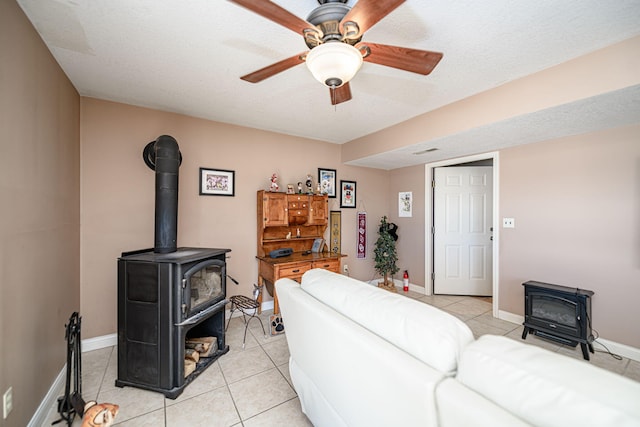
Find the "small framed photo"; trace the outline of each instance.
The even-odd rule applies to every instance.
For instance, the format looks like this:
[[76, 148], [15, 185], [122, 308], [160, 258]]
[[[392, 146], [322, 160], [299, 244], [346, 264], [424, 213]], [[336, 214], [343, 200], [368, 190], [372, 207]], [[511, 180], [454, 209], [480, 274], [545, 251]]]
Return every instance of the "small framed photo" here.
[[329, 198], [336, 198], [336, 169], [318, 168], [318, 181], [320, 189], [320, 194], [327, 194]]
[[199, 195], [229, 196], [235, 196], [235, 172], [230, 170], [200, 168], [200, 183]]
[[322, 238], [316, 238], [313, 243], [312, 250], [311, 248], [312, 253], [321, 253], [324, 245], [324, 239]]
[[340, 201], [340, 208], [356, 208], [356, 181], [346, 181], [340, 180], [340, 192], [341, 196]]
[[412, 217], [412, 192], [399, 192], [399, 199], [398, 203], [399, 209], [399, 217]]

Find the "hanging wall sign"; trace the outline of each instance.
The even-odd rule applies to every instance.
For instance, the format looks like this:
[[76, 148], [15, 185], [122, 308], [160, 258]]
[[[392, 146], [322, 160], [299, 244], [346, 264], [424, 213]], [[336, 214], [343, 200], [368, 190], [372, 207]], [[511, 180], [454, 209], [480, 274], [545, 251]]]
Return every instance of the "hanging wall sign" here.
[[330, 247], [330, 251], [335, 254], [341, 254], [341, 211], [330, 211], [330, 241], [329, 243]]
[[357, 231], [357, 236], [358, 240], [357, 245], [357, 258], [362, 259], [366, 258], [366, 212], [358, 212], [357, 217], [358, 222]]

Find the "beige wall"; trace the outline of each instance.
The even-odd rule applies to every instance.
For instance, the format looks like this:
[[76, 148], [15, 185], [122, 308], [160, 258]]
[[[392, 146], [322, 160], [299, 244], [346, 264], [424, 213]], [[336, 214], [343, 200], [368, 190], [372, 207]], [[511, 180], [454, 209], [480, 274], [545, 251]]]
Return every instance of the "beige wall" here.
[[21, 427], [26, 425], [66, 361], [65, 324], [72, 312], [80, 309], [79, 268], [79, 96], [15, 2], [2, 0], [0, 5], [0, 127], [2, 134], [0, 145], [0, 237], [0, 393], [4, 393], [10, 385], [13, 389], [13, 410], [5, 421], [0, 418], [0, 426]]
[[[397, 265], [400, 269], [396, 278], [401, 279], [404, 270], [408, 270], [411, 284], [425, 287], [425, 281], [425, 169], [424, 165], [419, 165], [390, 171], [390, 184], [388, 212], [389, 220], [398, 225], [398, 237], [397, 245], [398, 261]], [[408, 192], [412, 192], [413, 202], [411, 217], [399, 217], [399, 192]]]
[[[515, 217], [515, 229], [500, 229], [498, 246], [500, 263], [498, 274], [500, 312], [524, 315], [524, 295], [522, 283], [528, 280], [537, 280], [595, 291], [593, 299], [593, 326], [603, 338], [640, 349], [640, 333], [636, 330], [640, 320], [640, 312], [636, 306], [640, 296], [640, 168], [640, 126], [631, 126], [521, 146], [500, 151], [499, 174], [499, 217]], [[400, 225], [398, 247], [401, 269], [405, 260], [412, 259], [411, 282], [424, 287], [424, 275], [418, 279], [417, 274], [425, 269], [425, 258], [410, 257], [425, 244], [425, 222], [394, 217], [397, 211], [397, 191], [409, 191], [419, 184], [424, 188], [424, 166], [394, 170], [390, 172], [390, 217]], [[422, 208], [421, 214], [424, 219], [424, 196], [413, 205]]]
[[638, 305], [640, 294], [640, 125], [507, 149], [500, 153], [500, 216], [515, 218], [515, 229], [501, 229], [500, 245], [500, 309], [523, 315], [523, 281], [535, 280], [588, 289], [595, 292], [593, 299], [593, 326], [603, 338], [640, 348], [640, 312]]
[[[232, 249], [228, 265], [228, 273], [240, 281], [240, 287], [229, 283], [228, 294], [251, 295], [252, 284], [257, 282], [256, 243], [256, 190], [268, 188], [271, 173], [278, 173], [281, 185], [303, 181], [308, 172], [317, 180], [317, 167], [336, 169], [338, 179], [356, 180], [358, 209], [342, 209], [342, 246], [352, 276], [368, 280], [373, 277], [372, 259], [355, 260], [356, 226], [356, 210], [368, 210], [370, 221], [369, 235], [375, 234], [377, 219], [387, 213], [388, 172], [377, 170], [339, 165], [340, 149], [338, 145], [267, 132], [88, 98], [81, 98], [82, 121], [81, 125], [82, 155], [81, 177], [82, 187], [82, 222], [81, 307], [84, 318], [83, 326], [86, 338], [116, 333], [117, 286], [116, 260], [123, 251], [152, 247], [154, 242], [154, 172], [143, 163], [142, 152], [145, 145], [163, 134], [172, 135], [178, 142], [183, 158], [179, 179], [178, 246], [219, 247]], [[235, 170], [235, 197], [203, 196], [198, 195], [199, 167]], [[330, 210], [339, 210], [339, 199], [329, 199]], [[373, 243], [370, 239], [368, 254], [372, 253]]]

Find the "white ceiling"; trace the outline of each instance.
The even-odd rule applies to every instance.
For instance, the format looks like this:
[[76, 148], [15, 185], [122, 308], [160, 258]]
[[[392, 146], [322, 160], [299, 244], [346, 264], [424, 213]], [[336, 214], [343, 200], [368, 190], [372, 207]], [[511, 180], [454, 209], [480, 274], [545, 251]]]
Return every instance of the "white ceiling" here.
[[[302, 64], [254, 85], [238, 77], [307, 50], [301, 36], [226, 0], [17, 0], [81, 95], [184, 114], [202, 118], [342, 144], [467, 97], [640, 34], [640, 0], [408, 0], [364, 34], [365, 41], [443, 52], [445, 57], [429, 76], [422, 76], [366, 62], [351, 83], [353, 100], [331, 107], [328, 89], [316, 81]], [[640, 121], [640, 90], [635, 88], [592, 98], [551, 111], [547, 110], [453, 136], [456, 144], [443, 140], [430, 141], [349, 163], [386, 169], [422, 163], [421, 157], [411, 154], [421, 149], [447, 145], [456, 149], [440, 154], [447, 157], [471, 154], [470, 142], [489, 151], [514, 144], [513, 132], [518, 132], [518, 144]], [[318, 5], [316, 0], [278, 0], [274, 2], [303, 19]], [[611, 108], [618, 114], [602, 115]]]

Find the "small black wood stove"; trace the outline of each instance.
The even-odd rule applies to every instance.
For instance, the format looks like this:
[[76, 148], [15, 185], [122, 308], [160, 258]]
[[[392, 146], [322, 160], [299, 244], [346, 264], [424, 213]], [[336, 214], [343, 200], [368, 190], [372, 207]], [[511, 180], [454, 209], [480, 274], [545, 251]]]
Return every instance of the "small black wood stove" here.
[[594, 339], [591, 326], [591, 297], [594, 293], [592, 291], [535, 281], [523, 282], [525, 290], [525, 318], [522, 339], [525, 339], [529, 331], [537, 336], [570, 346], [575, 347], [580, 343], [584, 359], [589, 361], [589, 352], [594, 353], [593, 343]]
[[[224, 308], [228, 301], [225, 297], [226, 279], [225, 255], [229, 249], [178, 248], [176, 252], [158, 255], [151, 250], [136, 251], [122, 254], [118, 261], [118, 377], [116, 385], [121, 387], [127, 385], [162, 392], [168, 398], [176, 398], [191, 381], [219, 357], [230, 350], [225, 343], [225, 327]], [[184, 373], [185, 346], [186, 338], [217, 337], [217, 349], [208, 357], [201, 358], [194, 372], [185, 378]]]
[[[148, 144], [142, 153], [146, 164], [156, 171], [155, 248], [124, 252], [118, 260], [118, 375], [114, 385], [119, 387], [130, 386], [161, 392], [167, 397], [173, 399], [180, 395], [186, 386], [230, 348], [225, 343], [226, 271], [226, 255], [231, 249], [177, 247], [178, 170], [180, 162], [180, 153], [175, 139], [165, 135]], [[212, 349], [197, 362], [195, 371], [185, 376], [185, 344], [188, 339], [216, 337]]]

